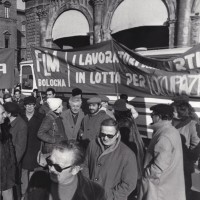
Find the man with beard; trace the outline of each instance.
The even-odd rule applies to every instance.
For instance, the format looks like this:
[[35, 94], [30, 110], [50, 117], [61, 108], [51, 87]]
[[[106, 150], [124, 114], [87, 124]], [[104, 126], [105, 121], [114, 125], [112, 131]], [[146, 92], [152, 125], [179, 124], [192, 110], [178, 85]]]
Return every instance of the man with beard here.
[[66, 134], [68, 139], [72, 139], [76, 140], [77, 138], [78, 133], [81, 125], [81, 123], [84, 117], [84, 114], [81, 108], [82, 102], [81, 97], [70, 97], [69, 102], [69, 106], [70, 108], [64, 111], [63, 111], [61, 115], [65, 131]]
[[86, 148], [89, 143], [89, 142], [97, 137], [100, 131], [100, 128], [101, 122], [105, 120], [106, 119], [110, 118], [106, 113], [104, 110], [100, 110], [101, 106], [101, 99], [98, 97], [93, 97], [89, 99], [88, 98], [87, 102], [89, 106], [89, 111], [90, 113], [86, 115], [83, 119], [79, 133], [79, 138], [82, 142], [83, 146]]

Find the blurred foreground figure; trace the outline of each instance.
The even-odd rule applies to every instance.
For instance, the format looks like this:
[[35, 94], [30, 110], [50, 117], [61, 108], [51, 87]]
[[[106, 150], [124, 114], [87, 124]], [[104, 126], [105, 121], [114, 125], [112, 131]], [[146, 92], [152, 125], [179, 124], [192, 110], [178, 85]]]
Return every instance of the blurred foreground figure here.
[[142, 183], [139, 195], [138, 200], [185, 200], [185, 188], [183, 166], [183, 156], [181, 140], [180, 134], [176, 128], [172, 126], [171, 121], [173, 117], [173, 108], [169, 105], [161, 104], [150, 107], [152, 111], [151, 115], [153, 123], [152, 123], [151, 127], [154, 131], [153, 136], [146, 153], [144, 164], [144, 170], [142, 179]]
[[197, 160], [199, 156], [200, 150], [200, 140], [197, 133], [197, 121], [192, 117], [195, 116], [190, 114], [194, 111], [193, 110], [191, 106], [188, 102], [184, 101], [179, 101], [174, 105], [176, 109], [178, 115], [177, 118], [173, 117], [173, 124], [178, 130], [181, 136], [182, 142], [183, 152], [184, 164], [185, 186], [186, 184], [186, 194], [187, 200], [191, 200], [191, 196], [192, 178], [192, 176], [191, 176], [194, 171], [194, 164]]
[[0, 194], [2, 195], [3, 199], [4, 200], [13, 200], [13, 186], [15, 185], [16, 167], [16, 162], [15, 158], [14, 147], [12, 143], [11, 136], [8, 132], [4, 123], [5, 117], [6, 117], [4, 108], [1, 104], [0, 106]]
[[54, 147], [51, 155], [47, 158], [47, 162], [49, 170], [50, 176], [45, 172], [36, 172], [36, 174], [32, 176], [28, 190], [26, 195], [25, 200], [71, 200], [105, 200], [104, 192], [103, 188], [96, 183], [87, 179], [81, 174], [80, 170], [82, 169], [81, 165], [83, 164], [85, 155], [84, 156], [84, 152], [80, 146], [76, 141], [62, 141]]

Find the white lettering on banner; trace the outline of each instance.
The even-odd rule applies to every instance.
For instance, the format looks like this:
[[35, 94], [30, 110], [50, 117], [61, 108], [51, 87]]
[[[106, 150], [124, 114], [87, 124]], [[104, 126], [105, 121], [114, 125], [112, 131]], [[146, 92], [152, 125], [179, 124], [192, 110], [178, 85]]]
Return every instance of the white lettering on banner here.
[[121, 78], [119, 72], [91, 72], [90, 75], [90, 82], [91, 84], [106, 83], [104, 84], [109, 83], [119, 83], [120, 85], [121, 81]]
[[85, 83], [85, 72], [76, 72], [76, 83]]
[[[191, 69], [200, 68], [200, 52], [194, 52], [196, 53], [192, 53], [187, 55], [182, 58], [175, 58], [173, 61], [173, 62], [175, 65], [176, 70], [178, 71]], [[187, 68], [187, 64], [188, 66], [190, 68]]]
[[111, 51], [108, 51], [104, 52], [100, 52], [90, 53], [92, 54], [88, 53], [87, 53], [84, 58], [83, 54], [81, 54], [79, 56], [79, 65], [83, 66], [100, 64], [109, 63], [119, 63], [119, 61], [116, 55], [116, 54]]
[[184, 93], [190, 96], [190, 95], [195, 96], [199, 96], [200, 94], [200, 76], [198, 75], [184, 75], [180, 76], [176, 75], [177, 76], [166, 76], [154, 77], [156, 76], [149, 77], [150, 89], [153, 95], [163, 95], [165, 96], [171, 94], [180, 94]]
[[127, 73], [126, 72], [127, 80], [126, 85], [130, 85], [131, 83], [135, 86], [144, 88], [146, 87], [145, 84], [146, 86], [145, 82], [146, 84], [145, 77], [142, 75], [135, 74]]
[[6, 64], [6, 63], [1, 63], [0, 66], [0, 72], [3, 72], [1, 73], [5, 74], [7, 73]]
[[64, 79], [38, 79], [38, 86], [41, 87], [51, 87], [49, 86], [54, 87], [66, 87], [66, 84]]
[[43, 53], [39, 50], [35, 50], [36, 63], [37, 67], [37, 72], [41, 72], [41, 67], [43, 67], [45, 77], [46, 76], [51, 76], [51, 72], [60, 72], [60, 63], [58, 58], [57, 57], [57, 51], [53, 51], [53, 55], [51, 55], [47, 52], [49, 51], [45, 51], [45, 53]]

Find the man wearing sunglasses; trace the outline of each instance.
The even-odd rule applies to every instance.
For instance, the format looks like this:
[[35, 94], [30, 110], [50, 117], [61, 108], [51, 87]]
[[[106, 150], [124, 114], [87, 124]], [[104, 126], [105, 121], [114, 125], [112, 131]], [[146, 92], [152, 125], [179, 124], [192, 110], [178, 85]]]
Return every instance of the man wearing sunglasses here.
[[98, 138], [90, 142], [86, 154], [86, 159], [84, 165], [84, 175], [89, 177], [91, 180], [95, 181], [101, 185], [105, 188], [107, 200], [126, 200], [131, 192], [136, 188], [137, 178], [137, 167], [136, 158], [134, 152], [127, 147], [124, 143], [121, 142], [121, 138], [117, 122], [114, 119], [110, 118], [105, 120], [101, 123], [100, 133]]
[[[43, 188], [47, 188], [49, 195], [49, 200], [105, 200], [105, 194], [104, 190], [101, 186], [94, 182], [84, 177], [81, 173], [82, 165], [85, 158], [85, 154], [82, 148], [77, 141], [73, 140], [64, 140], [55, 145], [53, 150], [50, 156], [46, 158], [50, 176], [46, 176], [45, 181], [42, 175], [41, 177], [42, 181], [39, 176], [37, 182], [41, 181], [46, 183], [46, 186]], [[35, 195], [32, 192], [34, 187], [36, 186], [32, 185], [33, 188], [29, 188], [28, 192], [26, 195], [28, 200], [30, 199], [34, 199], [32, 195]], [[42, 199], [41, 197], [37, 196], [37, 199]], [[40, 188], [35, 188], [39, 191]]]

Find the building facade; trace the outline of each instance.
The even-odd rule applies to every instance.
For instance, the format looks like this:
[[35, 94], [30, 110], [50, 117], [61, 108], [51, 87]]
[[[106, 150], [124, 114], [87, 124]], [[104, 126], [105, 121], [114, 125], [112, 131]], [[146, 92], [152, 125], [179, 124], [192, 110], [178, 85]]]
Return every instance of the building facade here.
[[[24, 0], [26, 3], [26, 8], [25, 12], [27, 23], [27, 58], [31, 60], [30, 46], [42, 46], [52, 48], [71, 48], [78, 47], [72, 42], [80, 44], [83, 40], [88, 41], [89, 44], [99, 43], [110, 39], [122, 31], [134, 28], [149, 27], [154, 28], [158, 26], [167, 33], [165, 35], [165, 48], [172, 48], [176, 46], [182, 47], [185, 46], [191, 46], [199, 43], [199, 32], [200, 22], [198, 10], [199, 0], [182, 0], [180, 1], [174, 0], [94, 0]], [[153, 33], [152, 35], [145, 35], [147, 40], [151, 40], [153, 34], [156, 43], [157, 36]], [[139, 40], [144, 40], [141, 38], [136, 38], [135, 42]], [[151, 29], [144, 29], [144, 33]], [[130, 41], [134, 43], [134, 36]], [[133, 9], [132, 13], [127, 11]], [[165, 15], [160, 13], [161, 9]], [[157, 20], [163, 18], [162, 22]], [[140, 31], [138, 35], [142, 35]], [[141, 43], [137, 45], [140, 47]], [[133, 46], [134, 48], [138, 46]]]
[[0, 48], [13, 48], [15, 51], [15, 68], [17, 69], [19, 62], [24, 59], [26, 60], [26, 29], [25, 24], [26, 26], [26, 20], [25, 11], [17, 9], [17, 0], [1, 0], [0, 3]]
[[[10, 0], [6, 1], [2, 0], [0, 2], [0, 48], [11, 48], [15, 49], [16, 55], [17, 57], [17, 39], [16, 41], [17, 35], [17, 14], [16, 9], [17, 11], [16, 4], [16, 0]], [[17, 59], [15, 63], [16, 65], [17, 63]]]

